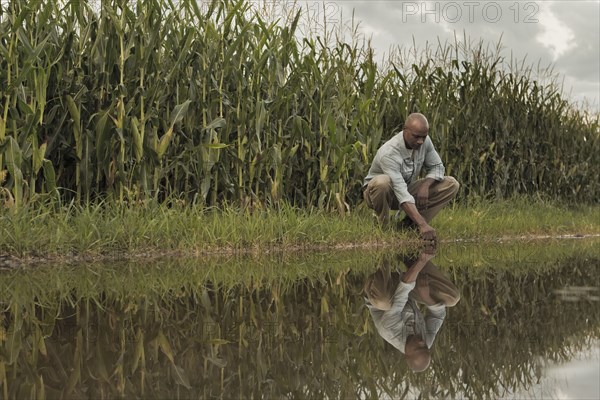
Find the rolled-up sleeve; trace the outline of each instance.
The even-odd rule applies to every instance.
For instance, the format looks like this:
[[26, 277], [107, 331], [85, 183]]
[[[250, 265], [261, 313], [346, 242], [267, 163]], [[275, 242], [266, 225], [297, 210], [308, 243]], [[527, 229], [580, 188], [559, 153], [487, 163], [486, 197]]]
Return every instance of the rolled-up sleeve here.
[[389, 176], [392, 184], [393, 190], [400, 204], [407, 202], [415, 204], [415, 199], [408, 191], [407, 184], [401, 173], [401, 165], [399, 165], [397, 159], [396, 161], [392, 155], [387, 155], [381, 158], [380, 165], [384, 175]]
[[443, 181], [445, 173], [445, 168], [441, 159], [439, 155], [435, 149], [429, 137], [428, 143], [423, 164], [426, 171], [426, 175], [425, 178], [431, 178], [437, 181]]

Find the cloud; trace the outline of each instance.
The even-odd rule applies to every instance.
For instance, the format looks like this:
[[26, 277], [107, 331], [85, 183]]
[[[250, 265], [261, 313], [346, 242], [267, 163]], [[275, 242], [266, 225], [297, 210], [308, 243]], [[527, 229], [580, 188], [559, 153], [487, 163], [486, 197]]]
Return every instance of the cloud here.
[[571, 29], [574, 34], [576, 45], [568, 49], [557, 59], [557, 63], [566, 73], [579, 79], [593, 81], [600, 81], [600, 57], [599, 53], [600, 45], [600, 24], [598, 16], [600, 15], [600, 2], [596, 1], [579, 1], [572, 4], [564, 2], [560, 2], [553, 5], [554, 12], [561, 16], [561, 20]]
[[504, 51], [503, 55], [508, 59], [525, 60], [525, 66], [542, 67], [553, 66], [554, 72], [564, 77], [566, 94], [572, 92], [574, 98], [579, 100], [585, 97], [598, 105], [600, 81], [600, 0], [563, 1], [431, 1], [325, 0], [328, 4], [333, 5], [347, 17], [354, 13], [355, 21], [361, 21], [364, 34], [372, 37], [372, 44], [378, 57], [388, 53], [392, 45], [410, 49], [414, 44], [421, 49], [427, 45], [437, 45], [438, 41], [454, 43], [455, 37], [462, 38], [464, 34], [474, 42], [481, 40], [493, 47], [501, 40]]
[[546, 47], [550, 49], [553, 55], [553, 60], [555, 61], [562, 55], [570, 49], [578, 47], [574, 40], [575, 36], [569, 26], [559, 19], [550, 7], [545, 7], [540, 14], [540, 23], [543, 29], [541, 33], [536, 36], [536, 40]]

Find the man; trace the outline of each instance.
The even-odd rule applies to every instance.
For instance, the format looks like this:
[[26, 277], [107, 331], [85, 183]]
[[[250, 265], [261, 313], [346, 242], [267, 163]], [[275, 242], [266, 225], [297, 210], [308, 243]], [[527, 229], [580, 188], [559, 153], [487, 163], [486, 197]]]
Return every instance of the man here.
[[[460, 299], [459, 289], [430, 261], [434, 255], [430, 250], [424, 250], [417, 259], [403, 261], [411, 267], [403, 274], [391, 270], [389, 260], [385, 260], [377, 271], [368, 277], [364, 289], [366, 304], [379, 334], [389, 343], [403, 353], [410, 369], [416, 372], [421, 372], [429, 366], [431, 359], [430, 350], [446, 316], [446, 307], [453, 307]], [[424, 317], [416, 303], [424, 304], [428, 310]]]
[[[377, 213], [380, 224], [386, 227], [389, 223], [389, 211], [402, 209], [408, 215], [402, 223], [406, 226], [418, 226], [421, 237], [426, 240], [437, 240], [436, 232], [429, 224], [433, 217], [450, 201], [455, 197], [460, 185], [453, 177], [444, 176], [445, 168], [428, 135], [429, 127], [426, 117], [419, 113], [412, 113], [406, 119], [403, 130], [381, 146], [378, 150], [363, 185], [363, 195], [367, 205]], [[423, 167], [426, 171], [425, 179], [417, 179]]]

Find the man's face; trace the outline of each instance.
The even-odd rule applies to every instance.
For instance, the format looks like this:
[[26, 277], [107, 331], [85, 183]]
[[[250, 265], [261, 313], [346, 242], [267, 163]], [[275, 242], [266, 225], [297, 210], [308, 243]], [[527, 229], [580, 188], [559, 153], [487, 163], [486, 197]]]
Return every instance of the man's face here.
[[406, 147], [410, 149], [418, 150], [423, 144], [428, 134], [428, 129], [419, 128], [415, 128], [410, 126], [405, 126], [403, 130], [403, 135]]
[[422, 335], [408, 335], [405, 345], [405, 354], [410, 355], [414, 353], [417, 353], [424, 350], [429, 351], [425, 341], [422, 337]]

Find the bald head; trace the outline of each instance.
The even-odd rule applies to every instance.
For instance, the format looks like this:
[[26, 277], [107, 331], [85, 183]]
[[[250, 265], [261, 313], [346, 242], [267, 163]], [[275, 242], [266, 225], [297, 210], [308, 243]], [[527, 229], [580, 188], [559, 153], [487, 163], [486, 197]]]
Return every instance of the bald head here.
[[419, 113], [411, 113], [407, 118], [405, 122], [404, 126], [412, 130], [416, 130], [420, 132], [428, 131], [429, 127], [428, 120], [423, 114]]
[[427, 369], [430, 363], [431, 359], [430, 351], [421, 335], [408, 335], [405, 345], [405, 358], [410, 369], [414, 372], [421, 372]]
[[405, 145], [408, 149], [418, 150], [425, 141], [429, 131], [429, 125], [425, 115], [418, 113], [412, 113], [407, 118], [404, 125], [403, 134]]

